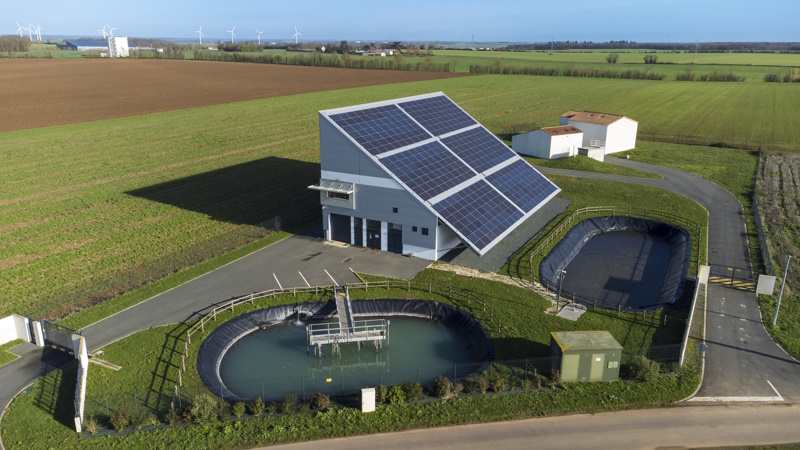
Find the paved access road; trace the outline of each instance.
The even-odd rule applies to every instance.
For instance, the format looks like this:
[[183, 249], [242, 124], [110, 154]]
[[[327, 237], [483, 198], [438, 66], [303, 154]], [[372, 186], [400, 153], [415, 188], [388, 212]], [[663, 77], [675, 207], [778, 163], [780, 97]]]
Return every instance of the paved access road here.
[[[770, 337], [762, 323], [755, 293], [735, 290], [721, 285], [710, 284], [707, 291], [707, 316], [706, 339], [708, 347], [703, 384], [694, 401], [800, 401], [800, 364], [785, 353]], [[709, 211], [708, 259], [711, 263], [735, 267], [750, 268], [749, 249], [742, 206], [731, 193], [714, 183], [698, 176], [674, 169], [606, 156], [606, 162], [660, 175], [664, 178], [660, 180], [541, 168], [542, 172], [574, 176], [612, 180], [651, 186], [669, 190], [692, 198]]]
[[331, 450], [384, 449], [388, 450], [423, 449], [521, 449], [536, 448], [559, 449], [614, 449], [724, 447], [769, 444], [783, 444], [800, 442], [797, 426], [800, 421], [800, 405], [771, 405], [703, 406], [624, 411], [541, 418], [420, 430], [298, 443], [281, 447], [290, 450], [303, 450], [320, 449]]

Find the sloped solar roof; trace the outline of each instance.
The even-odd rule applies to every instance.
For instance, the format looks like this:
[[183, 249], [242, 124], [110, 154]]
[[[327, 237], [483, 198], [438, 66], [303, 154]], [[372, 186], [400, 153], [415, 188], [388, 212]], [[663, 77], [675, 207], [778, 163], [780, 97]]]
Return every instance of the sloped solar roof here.
[[398, 182], [450, 227], [481, 256], [561, 190], [520, 157], [445, 95], [437, 93], [319, 112], [321, 116], [327, 118]]

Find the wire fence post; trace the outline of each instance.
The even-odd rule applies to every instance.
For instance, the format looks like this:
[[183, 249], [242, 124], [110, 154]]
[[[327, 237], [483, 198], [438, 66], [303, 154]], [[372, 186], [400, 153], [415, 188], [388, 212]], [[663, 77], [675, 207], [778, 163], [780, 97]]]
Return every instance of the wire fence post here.
[[105, 404], [107, 412], [107, 416], [110, 417], [110, 412], [108, 402], [108, 398], [109, 397], [105, 396]]
[[138, 414], [138, 401], [136, 393], [134, 393], [135, 409], [135, 410]]

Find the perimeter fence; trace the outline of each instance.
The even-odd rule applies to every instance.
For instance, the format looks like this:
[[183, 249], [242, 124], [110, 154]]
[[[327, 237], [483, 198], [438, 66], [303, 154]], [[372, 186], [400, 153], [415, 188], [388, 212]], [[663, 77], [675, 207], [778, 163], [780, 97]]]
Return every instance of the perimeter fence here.
[[309, 204], [282, 211], [280, 215], [253, 225], [242, 225], [233, 231], [214, 237], [209, 240], [179, 250], [174, 253], [134, 267], [104, 280], [92, 282], [77, 288], [70, 292], [39, 302], [21, 314], [26, 316], [54, 321], [109, 300], [163, 278], [266, 237], [280, 230], [284, 227], [304, 223], [319, 218], [320, 210], [317, 204]]
[[774, 275], [774, 270], [772, 265], [772, 261], [767, 240], [762, 221], [758, 204], [759, 180], [761, 173], [762, 147], [759, 147], [759, 151], [755, 182], [752, 199], [752, 205], [755, 224], [760, 244], [762, 260], [762, 264], [767, 275]]

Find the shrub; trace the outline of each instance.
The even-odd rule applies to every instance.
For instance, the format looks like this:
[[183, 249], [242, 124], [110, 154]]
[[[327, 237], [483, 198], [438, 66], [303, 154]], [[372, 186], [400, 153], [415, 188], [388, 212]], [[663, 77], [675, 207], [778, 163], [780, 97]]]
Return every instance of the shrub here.
[[193, 421], [193, 417], [191, 409], [191, 407], [187, 405], [182, 412], [181, 416], [184, 423], [190, 423]]
[[263, 400], [259, 397], [249, 405], [249, 409], [252, 416], [257, 417], [261, 415], [264, 411], [265, 407]]
[[202, 425], [209, 424], [217, 422], [218, 416], [218, 401], [211, 395], [206, 393], [195, 395], [192, 403], [191, 414], [195, 423]]
[[659, 364], [648, 359], [642, 355], [638, 355], [622, 365], [621, 369], [626, 376], [642, 382], [649, 382], [658, 378], [659, 374]]
[[153, 418], [153, 414], [143, 408], [135, 412], [130, 416], [130, 423], [136, 430], [140, 430], [144, 426], [152, 424], [156, 419]]
[[405, 401], [405, 394], [402, 387], [398, 385], [392, 385], [389, 389], [386, 397], [386, 401], [390, 404], [403, 404]]
[[93, 415], [91, 417], [90, 415], [90, 420], [84, 425], [85, 429], [92, 435], [95, 435], [99, 429], [99, 426], [97, 421]]
[[315, 410], [320, 411], [324, 411], [330, 406], [331, 402], [330, 398], [328, 395], [321, 393], [316, 393], [312, 395], [311, 401], [311, 405]]
[[446, 398], [450, 396], [452, 392], [453, 386], [452, 382], [446, 377], [440, 375], [440, 376], [435, 379], [435, 392], [438, 397], [442, 398]]
[[387, 400], [388, 389], [387, 386], [381, 384], [381, 385], [376, 386], [375, 390], [376, 394], [376, 403], [385, 403]]
[[296, 406], [296, 412], [299, 414], [306, 414], [310, 412], [311, 410], [311, 406], [310, 402], [298, 402]]
[[180, 422], [182, 418], [179, 412], [173, 408], [169, 408], [163, 417], [163, 421], [171, 426], [173, 426]]
[[110, 421], [114, 429], [119, 432], [123, 431], [130, 423], [131, 418], [129, 413], [124, 410], [120, 410], [122, 411], [111, 413]]
[[232, 408], [234, 416], [238, 419], [242, 417], [245, 413], [246, 407], [245, 403], [240, 401], [235, 403]]
[[609, 53], [606, 57], [606, 61], [613, 64], [616, 63], [617, 63], [618, 60], [620, 55], [617, 53]]
[[423, 396], [423, 390], [421, 384], [417, 381], [411, 381], [403, 384], [403, 389], [405, 396], [406, 400], [411, 402], [415, 401], [419, 399]]
[[495, 374], [489, 381], [490, 386], [492, 391], [498, 393], [496, 392], [500, 392], [504, 389], [505, 383], [504, 378], [498, 374]]
[[487, 391], [489, 386], [489, 382], [488, 378], [484, 375], [480, 375], [473, 378], [476, 388], [481, 394], [485, 394]]
[[219, 420], [224, 421], [228, 419], [231, 414], [231, 407], [230, 403], [222, 399], [218, 399], [217, 408], [217, 415]]
[[457, 383], [453, 385], [453, 396], [456, 397], [464, 390], [464, 385], [461, 383]]
[[266, 405], [266, 409], [267, 415], [273, 415], [277, 413], [277, 404], [275, 403], [270, 403]]
[[526, 378], [522, 380], [521, 386], [523, 390], [527, 392], [531, 389], [533, 388], [534, 384], [535, 384], [534, 379]]
[[296, 412], [297, 408], [298, 399], [296, 395], [292, 394], [285, 394], [283, 401], [281, 405], [281, 412], [284, 414], [292, 414]]

